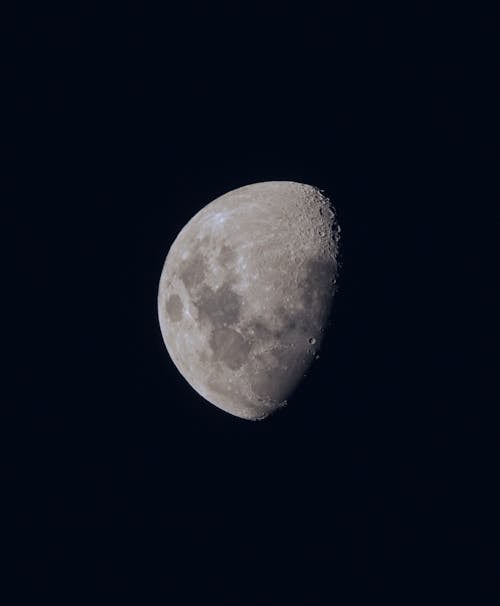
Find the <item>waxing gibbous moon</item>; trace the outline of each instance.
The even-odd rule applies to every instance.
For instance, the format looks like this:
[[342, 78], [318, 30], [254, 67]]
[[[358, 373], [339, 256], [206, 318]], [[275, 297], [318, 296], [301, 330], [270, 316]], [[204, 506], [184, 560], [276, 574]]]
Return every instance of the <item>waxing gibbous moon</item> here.
[[286, 404], [318, 353], [330, 315], [335, 287], [339, 233], [334, 210], [325, 195], [314, 186], [288, 181], [272, 181], [247, 185], [224, 194], [204, 207], [181, 230], [168, 252], [159, 283], [158, 304], [159, 323], [166, 347], [174, 364], [190, 385], [209, 402], [235, 416], [252, 420], [262, 419]]

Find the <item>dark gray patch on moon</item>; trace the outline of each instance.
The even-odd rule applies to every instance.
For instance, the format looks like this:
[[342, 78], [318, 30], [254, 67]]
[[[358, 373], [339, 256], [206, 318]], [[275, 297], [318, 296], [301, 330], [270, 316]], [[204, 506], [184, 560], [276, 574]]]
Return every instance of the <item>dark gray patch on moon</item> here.
[[206, 274], [206, 263], [202, 255], [198, 253], [183, 261], [180, 266], [179, 278], [182, 280], [188, 292], [191, 293], [203, 282]]
[[178, 322], [182, 319], [183, 313], [183, 305], [181, 299], [178, 294], [174, 294], [170, 296], [165, 305], [165, 309], [167, 314], [169, 318], [172, 322]]
[[236, 324], [239, 320], [241, 308], [241, 297], [232, 290], [229, 283], [224, 283], [221, 287], [214, 291], [207, 284], [203, 285], [200, 295], [194, 302], [202, 319], [207, 320], [216, 328], [224, 326], [230, 326]]
[[[201, 253], [197, 251], [190, 258], [182, 263], [181, 270], [179, 275], [190, 295], [193, 303], [197, 309], [200, 325], [207, 327], [210, 335], [209, 339], [212, 355], [212, 361], [220, 362], [232, 370], [238, 370], [246, 361], [251, 347], [250, 343], [237, 331], [233, 327], [237, 325], [240, 319], [242, 304], [241, 297], [231, 289], [231, 285], [234, 281], [234, 275], [226, 268], [226, 281], [218, 288], [214, 290], [204, 281], [208, 273], [207, 266]], [[218, 256], [218, 261], [228, 267], [234, 261], [235, 253], [230, 247], [223, 245]]]
[[230, 267], [234, 262], [236, 258], [236, 254], [232, 248], [224, 244], [221, 248], [221, 250], [217, 258], [219, 264], [225, 268]]
[[231, 328], [221, 328], [214, 330], [210, 338], [210, 345], [214, 354], [214, 359], [223, 363], [232, 370], [237, 370], [244, 364], [248, 357], [251, 346], [239, 332]]
[[282, 319], [279, 331], [275, 333], [276, 338], [281, 339], [295, 337], [297, 334], [305, 331], [308, 325], [308, 315], [306, 311], [294, 310], [289, 311], [284, 307], [279, 307], [279, 317]]
[[251, 387], [254, 393], [258, 398], [263, 400], [268, 399], [278, 402], [283, 400], [284, 389], [281, 380], [278, 384], [276, 380], [276, 374], [281, 370], [277, 367], [270, 367], [266, 366], [257, 373], [252, 373], [250, 380]]
[[282, 346], [278, 346], [273, 351], [264, 353], [257, 357], [257, 365], [256, 371], [251, 373], [250, 383], [253, 391], [258, 398], [270, 399], [276, 402], [281, 402], [286, 399], [300, 381], [303, 373], [309, 364], [306, 353], [302, 350], [298, 348], [295, 350]]
[[335, 265], [332, 261], [328, 261], [320, 258], [314, 258], [307, 261], [306, 266], [306, 275], [300, 286], [301, 292], [301, 296], [304, 307], [307, 311], [307, 319], [309, 324], [318, 328], [322, 326], [330, 313], [332, 296], [331, 277], [335, 272]]
[[274, 333], [274, 339], [284, 345], [294, 347], [297, 345], [300, 347], [310, 335], [312, 330], [311, 325], [310, 310], [304, 307], [296, 309], [287, 309], [283, 306], [278, 309], [276, 317], [279, 319], [279, 324]]
[[247, 324], [244, 329], [247, 334], [253, 339], [260, 342], [264, 342], [270, 340], [274, 337], [275, 333], [272, 329], [267, 326], [260, 320], [256, 319]]

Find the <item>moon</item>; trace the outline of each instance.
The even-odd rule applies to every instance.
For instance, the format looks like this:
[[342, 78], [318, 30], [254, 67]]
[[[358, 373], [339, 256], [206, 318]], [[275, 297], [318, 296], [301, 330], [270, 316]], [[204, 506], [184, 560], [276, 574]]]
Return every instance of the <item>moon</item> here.
[[183, 377], [206, 400], [226, 412], [244, 419], [255, 420], [263, 419], [286, 404], [318, 354], [331, 313], [338, 266], [337, 259], [340, 231], [332, 205], [326, 196], [314, 186], [288, 181], [272, 181], [250, 184], [228, 192], [205, 206], [186, 224], [170, 247], [160, 278], [158, 296], [158, 314], [162, 336], [171, 359]]

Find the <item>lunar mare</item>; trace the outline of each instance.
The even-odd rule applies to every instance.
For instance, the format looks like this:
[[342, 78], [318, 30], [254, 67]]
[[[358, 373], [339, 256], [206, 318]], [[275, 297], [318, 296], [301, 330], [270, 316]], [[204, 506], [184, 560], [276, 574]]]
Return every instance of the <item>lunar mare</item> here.
[[248, 185], [224, 194], [200, 210], [181, 230], [168, 252], [159, 283], [158, 310], [161, 332], [172, 361], [191, 386], [208, 401], [226, 412], [245, 419], [262, 419], [286, 404], [318, 353], [330, 315], [337, 271], [337, 256], [340, 230], [332, 206], [322, 192], [313, 186], [287, 181], [273, 181]]

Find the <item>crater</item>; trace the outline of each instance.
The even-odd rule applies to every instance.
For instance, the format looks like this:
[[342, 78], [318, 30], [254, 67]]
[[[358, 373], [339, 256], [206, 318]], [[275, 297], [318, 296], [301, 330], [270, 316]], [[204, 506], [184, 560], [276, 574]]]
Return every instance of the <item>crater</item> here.
[[166, 312], [169, 319], [173, 322], [177, 322], [181, 320], [183, 316], [183, 305], [180, 297], [176, 294], [172, 294], [166, 302], [165, 307]]

